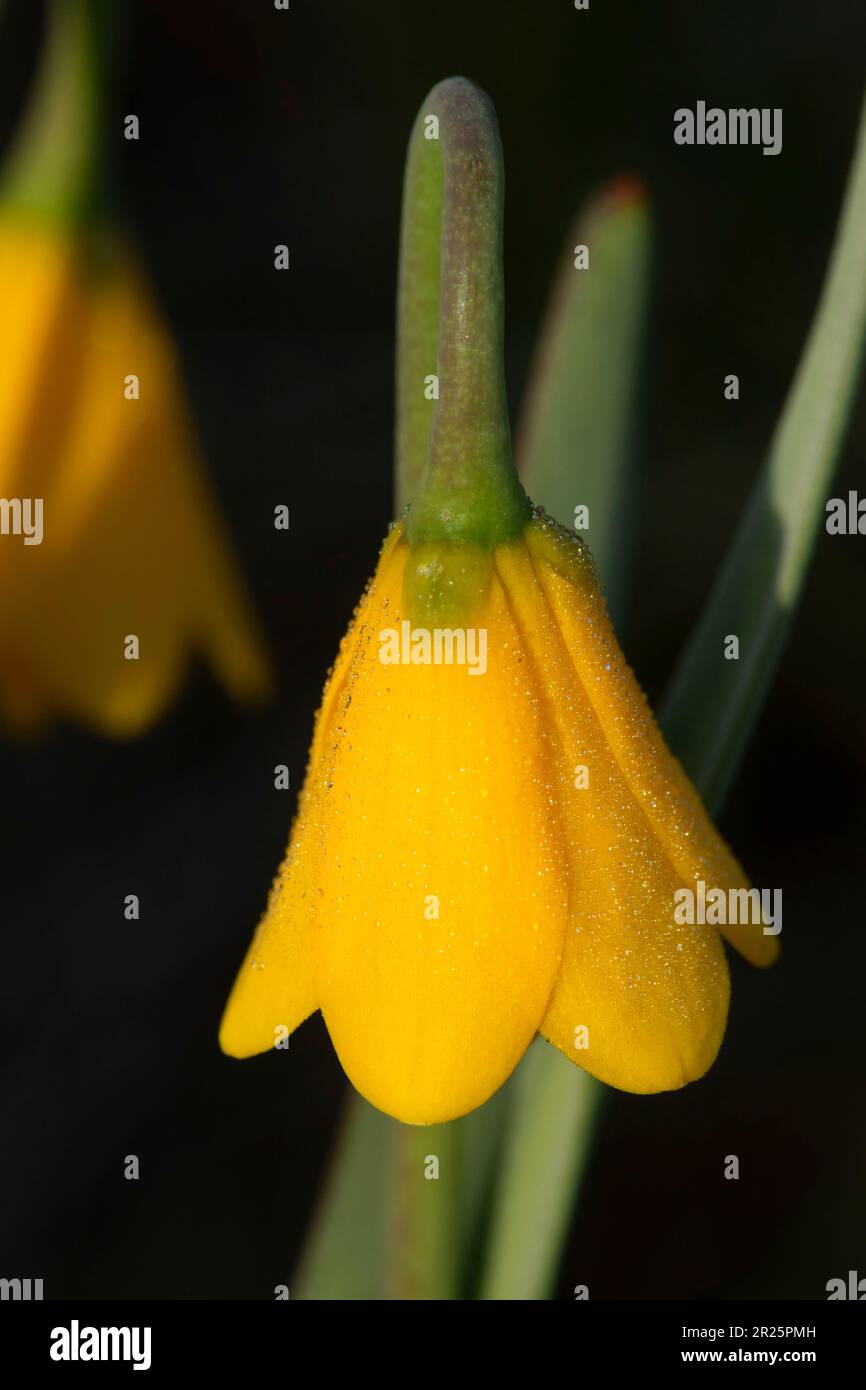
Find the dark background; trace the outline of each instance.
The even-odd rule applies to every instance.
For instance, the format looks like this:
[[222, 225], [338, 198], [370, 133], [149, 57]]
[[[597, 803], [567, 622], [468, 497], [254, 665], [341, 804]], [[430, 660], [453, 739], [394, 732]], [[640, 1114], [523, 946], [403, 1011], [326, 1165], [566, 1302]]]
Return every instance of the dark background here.
[[[634, 170], [648, 183], [656, 222], [655, 308], [646, 367], [645, 484], [627, 655], [655, 700], [701, 605], [770, 436], [816, 304], [851, 153], [866, 64], [866, 12], [860, 0], [597, 4], [577, 14], [569, 0], [358, 4], [295, 0], [287, 15], [264, 0], [146, 0], [126, 6], [128, 60], [116, 92], [116, 159], [122, 201], [180, 345], [203, 444], [281, 674], [280, 700], [258, 719], [232, 708], [204, 671], [192, 671], [183, 698], [149, 736], [118, 746], [69, 728], [32, 747], [0, 746], [0, 856], [3, 1020], [0, 1275], [44, 1277], [46, 1297], [267, 1298], [290, 1277], [346, 1086], [318, 1015], [302, 1027], [289, 1052], [233, 1063], [216, 1046], [219, 1013], [285, 845], [295, 795], [273, 790], [273, 765], [286, 762], [298, 787], [321, 683], [390, 519], [394, 283], [403, 156], [414, 112], [436, 80], [460, 72], [484, 85], [497, 106], [507, 160], [506, 270], [512, 412], [516, 410], [555, 259], [576, 205], [611, 174]], [[784, 954], [766, 975], [734, 959], [731, 1021], [719, 1061], [706, 1079], [677, 1094], [648, 1099], [611, 1092], [563, 1268], [561, 1294], [587, 1282], [592, 1298], [825, 1297], [826, 1280], [866, 1266], [863, 986], [865, 540], [822, 535], [800, 619], [722, 827], [757, 883], [784, 889]], [[682, 149], [673, 143], [673, 110], [697, 102], [784, 108], [784, 151], [774, 159], [753, 148]], [[0, 113], [5, 144], [38, 51], [40, 6], [12, 0], [0, 31]], [[861, 486], [866, 414], [860, 402], [835, 493]], [[272, 530], [274, 502], [291, 506], [290, 535]], [[140, 142], [119, 139], [125, 113], [141, 116]], [[292, 271], [273, 271], [275, 243], [291, 246]], [[141, 922], [123, 920], [123, 895], [140, 894]], [[741, 401], [723, 400], [723, 377], [740, 374]], [[722, 1180], [727, 1153], [741, 1156], [740, 1182]], [[140, 1156], [141, 1180], [124, 1181], [123, 1157]]]

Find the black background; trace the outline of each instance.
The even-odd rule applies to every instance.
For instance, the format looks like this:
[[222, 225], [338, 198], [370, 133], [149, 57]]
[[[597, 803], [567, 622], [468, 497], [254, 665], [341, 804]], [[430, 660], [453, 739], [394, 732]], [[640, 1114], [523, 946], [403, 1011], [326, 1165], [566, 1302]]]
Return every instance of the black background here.
[[[414, 112], [436, 80], [460, 72], [485, 86], [498, 110], [507, 162], [506, 255], [510, 396], [516, 410], [555, 259], [577, 203], [613, 173], [636, 171], [650, 188], [656, 226], [655, 307], [647, 362], [644, 502], [627, 655], [656, 699], [705, 596], [771, 434], [817, 300], [851, 152], [866, 64], [866, 12], [860, 0], [602, 2], [578, 14], [568, 0], [357, 4], [294, 0], [287, 15], [265, 0], [146, 0], [126, 6], [128, 60], [117, 90], [115, 156], [122, 201], [182, 351], [200, 435], [280, 671], [280, 699], [258, 719], [232, 708], [206, 672], [193, 670], [182, 699], [151, 734], [125, 746], [63, 728], [35, 746], [0, 745], [0, 901], [3, 1014], [0, 1275], [44, 1277], [46, 1298], [266, 1298], [290, 1277], [346, 1086], [318, 1015], [302, 1027], [289, 1051], [240, 1064], [219, 1055], [215, 1033], [222, 1005], [284, 847], [295, 796], [273, 790], [273, 765], [286, 762], [298, 787], [320, 686], [390, 518], [394, 288], [403, 156]], [[866, 1265], [863, 991], [866, 944], [863, 928], [864, 539], [822, 535], [801, 617], [722, 827], [756, 882], [784, 889], [784, 957], [767, 975], [734, 960], [732, 1018], [719, 1061], [707, 1078], [677, 1094], [648, 1099], [611, 1092], [563, 1267], [560, 1293], [587, 1282], [593, 1298], [823, 1298], [827, 1279]], [[673, 144], [673, 110], [696, 103], [784, 108], [784, 149], [773, 159], [752, 148], [683, 149]], [[8, 138], [38, 50], [40, 6], [11, 0], [0, 33], [0, 115]], [[866, 413], [859, 404], [836, 493], [861, 486]], [[291, 533], [272, 530], [274, 502], [291, 506]], [[125, 112], [140, 115], [140, 142], [119, 138]], [[123, 895], [140, 894], [141, 922], [123, 920]], [[273, 246], [291, 246], [292, 271], [273, 271]], [[741, 1181], [722, 1180], [723, 1155], [740, 1155]], [[741, 401], [723, 400], [723, 377], [740, 374]], [[140, 1156], [141, 1180], [124, 1181], [123, 1157]]]

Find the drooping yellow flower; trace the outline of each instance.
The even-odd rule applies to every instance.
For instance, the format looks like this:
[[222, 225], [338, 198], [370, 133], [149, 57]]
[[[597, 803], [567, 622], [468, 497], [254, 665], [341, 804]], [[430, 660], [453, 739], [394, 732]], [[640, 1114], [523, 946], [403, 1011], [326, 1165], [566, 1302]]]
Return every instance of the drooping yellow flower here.
[[[675, 892], [699, 881], [726, 890], [745, 886], [745, 876], [708, 820], [696, 793], [669, 751], [613, 635], [587, 547], [537, 513], [518, 538], [487, 553], [471, 546], [450, 553], [455, 566], [472, 572], [473, 605], [464, 615], [464, 650], [477, 658], [486, 632], [486, 665], [424, 663], [423, 633], [412, 602], [417, 577], [402, 524], [393, 529], [326, 687], [299, 812], [286, 859], [226, 1010], [220, 1045], [235, 1057], [263, 1051], [319, 1007], [348, 1077], [368, 1101], [405, 1122], [427, 1123], [451, 1119], [484, 1102], [507, 1078], [537, 1031], [603, 1082], [640, 1093], [674, 1088], [700, 1076], [712, 1063], [724, 1032], [729, 974], [716, 928], [674, 924]], [[756, 965], [770, 963], [777, 947], [759, 924], [726, 927], [730, 942]], [[382, 660], [394, 640], [408, 641], [409, 664]]]
[[132, 252], [107, 215], [100, 145], [106, 125], [97, 95], [107, 54], [101, 51], [96, 13], [82, 0], [57, 0], [50, 6], [46, 50], [19, 137], [0, 178], [0, 579], [4, 600], [0, 621], [0, 727], [22, 732], [51, 720], [72, 719], [117, 737], [138, 733], [165, 709], [193, 656], [204, 657], [234, 697], [253, 700], [266, 694], [269, 683], [268, 665], [221, 525], [204, 480], [178, 374], [175, 351]]
[[[225, 1010], [219, 1038], [224, 1051], [239, 1058], [268, 1050], [319, 1008], [346, 1073], [369, 1102], [406, 1123], [449, 1121], [480, 1105], [504, 1082], [538, 1032], [584, 1069], [613, 1086], [643, 1093], [676, 1088], [706, 1072], [725, 1032], [729, 983], [723, 944], [716, 926], [682, 921], [682, 895], [706, 885], [720, 896], [746, 889], [745, 875], [713, 828], [692, 785], [668, 749], [612, 631], [588, 548], [530, 506], [512, 466], [502, 363], [501, 154], [489, 100], [465, 79], [450, 79], [427, 95], [410, 142], [401, 296], [406, 351], [398, 372], [398, 450], [406, 461], [426, 459], [420, 486], [404, 519], [393, 527], [327, 683], [289, 850]], [[776, 940], [737, 911], [727, 939], [754, 964], [768, 964], [776, 954]], [[440, 390], [429, 416], [421, 406], [420, 385], [432, 360]], [[441, 260], [428, 224], [441, 215]], [[425, 138], [433, 115], [438, 138]]]
[[[113, 246], [94, 264], [86, 241], [37, 222], [0, 215], [0, 497], [41, 507], [41, 534], [31, 539], [13, 529], [18, 513], [10, 511], [7, 534], [0, 535], [0, 583], [8, 598], [0, 618], [0, 718], [15, 730], [51, 719], [72, 719], [117, 737], [135, 734], [151, 723], [174, 695], [193, 655], [203, 656], [237, 699], [259, 699], [268, 689], [267, 662], [216, 510], [206, 488], [179, 380], [175, 351], [130, 252]], [[126, 659], [126, 638], [138, 638], [139, 659]]]

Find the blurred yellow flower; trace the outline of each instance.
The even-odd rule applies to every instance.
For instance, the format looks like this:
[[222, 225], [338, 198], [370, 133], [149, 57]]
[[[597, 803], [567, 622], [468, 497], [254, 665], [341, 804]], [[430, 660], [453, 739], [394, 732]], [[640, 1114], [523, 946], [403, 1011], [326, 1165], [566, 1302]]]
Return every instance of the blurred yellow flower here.
[[[125, 248], [103, 247], [94, 260], [93, 244], [52, 225], [0, 215], [0, 497], [4, 509], [0, 521], [0, 583], [7, 598], [0, 621], [0, 716], [11, 729], [23, 729], [53, 718], [71, 718], [118, 737], [144, 730], [172, 698], [194, 652], [205, 657], [231, 694], [242, 700], [261, 697], [269, 686], [266, 660], [212, 501], [207, 493], [181, 391], [173, 346], [152, 304], [146, 283]], [[32, 524], [40, 514], [42, 535], [26, 537], [20, 522], [22, 504]], [[129, 659], [131, 637], [138, 640], [138, 659]]]
[[172, 697], [192, 656], [203, 656], [232, 695], [240, 699], [259, 699], [270, 686], [267, 661], [199, 462], [172, 344], [129, 247], [111, 228], [103, 149], [108, 119], [104, 99], [111, 57], [104, 12], [80, 0], [52, 0], [44, 51], [22, 126], [0, 178], [0, 579], [5, 599], [0, 624], [0, 727], [22, 732], [51, 720], [74, 719], [112, 736], [130, 736], [149, 726]]
[[[219, 1034], [223, 1050], [238, 1058], [267, 1050], [319, 1007], [348, 1078], [371, 1103], [406, 1123], [449, 1121], [481, 1104], [505, 1081], [537, 1032], [602, 1081], [637, 1093], [674, 1089], [703, 1074], [715, 1059], [726, 1023], [730, 983], [721, 938], [713, 926], [676, 924], [674, 895], [701, 882], [726, 890], [743, 888], [746, 877], [709, 821], [696, 792], [668, 749], [613, 634], [587, 547], [536, 511], [515, 539], [491, 547], [443, 541], [412, 547], [401, 523], [393, 528], [329, 679], [317, 720], [307, 777], [287, 855], [229, 1001]], [[729, 941], [756, 966], [771, 963], [778, 947], [758, 922], [724, 927]]]

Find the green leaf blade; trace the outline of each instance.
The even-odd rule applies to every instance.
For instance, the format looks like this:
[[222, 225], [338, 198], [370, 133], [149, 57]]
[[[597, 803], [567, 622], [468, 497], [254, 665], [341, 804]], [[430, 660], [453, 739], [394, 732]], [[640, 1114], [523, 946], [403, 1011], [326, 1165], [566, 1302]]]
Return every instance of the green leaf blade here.
[[[579, 214], [569, 235], [547, 313], [529, 384], [517, 444], [518, 467], [529, 496], [568, 529], [575, 525], [575, 506], [588, 506], [590, 527], [584, 534], [601, 575], [615, 622], [622, 618], [635, 535], [637, 487], [637, 428], [640, 394], [639, 385], [651, 284], [652, 228], [648, 202], [640, 184], [631, 177], [618, 177], [605, 186]], [[574, 250], [577, 245], [589, 247], [589, 269], [574, 269]]]
[[[851, 172], [828, 271], [813, 324], [764, 465], [724, 565], [672, 681], [662, 712], [662, 722], [669, 740], [712, 809], [722, 802], [736, 771], [774, 675], [804, 582], [857, 388], [866, 323], [866, 110], [864, 106]], [[723, 660], [723, 641], [729, 634], [739, 637], [739, 660]]]

